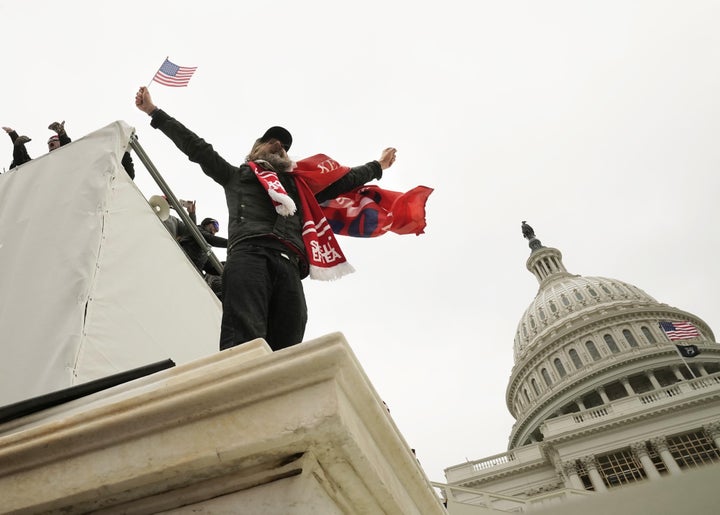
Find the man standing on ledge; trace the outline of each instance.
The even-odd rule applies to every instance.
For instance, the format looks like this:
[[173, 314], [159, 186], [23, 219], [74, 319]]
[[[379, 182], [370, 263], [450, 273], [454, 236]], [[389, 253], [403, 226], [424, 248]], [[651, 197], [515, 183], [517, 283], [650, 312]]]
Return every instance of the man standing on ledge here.
[[287, 154], [292, 144], [292, 136], [286, 129], [276, 126], [270, 128], [253, 144], [245, 163], [238, 166], [230, 164], [217, 153], [211, 145], [154, 105], [146, 87], [140, 87], [134, 102], [139, 109], [152, 117], [151, 126], [161, 130], [191, 161], [199, 164], [203, 172], [224, 187], [229, 216], [227, 261], [223, 273], [223, 312], [220, 342], [221, 351], [261, 336], [274, 351], [302, 342], [307, 320], [307, 308], [301, 280], [308, 275], [310, 255], [338, 255], [340, 248], [313, 243], [313, 249], [308, 249], [303, 228], [317, 203], [332, 199], [382, 176], [382, 172], [394, 163], [397, 149], [389, 148], [383, 150], [378, 160], [343, 171], [334, 182], [308, 189], [304, 181], [296, 179], [293, 173], [294, 164]]

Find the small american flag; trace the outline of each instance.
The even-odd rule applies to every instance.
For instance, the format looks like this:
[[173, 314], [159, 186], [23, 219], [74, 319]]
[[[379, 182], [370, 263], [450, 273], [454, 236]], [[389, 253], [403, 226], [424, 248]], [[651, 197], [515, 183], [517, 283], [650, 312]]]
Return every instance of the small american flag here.
[[154, 76], [153, 80], [161, 84], [172, 87], [186, 87], [190, 79], [198, 67], [185, 67], [179, 66], [166, 59]]
[[686, 321], [676, 322], [663, 321], [659, 323], [660, 327], [665, 333], [671, 341], [684, 340], [695, 338], [701, 336], [699, 332], [695, 326], [689, 322]]

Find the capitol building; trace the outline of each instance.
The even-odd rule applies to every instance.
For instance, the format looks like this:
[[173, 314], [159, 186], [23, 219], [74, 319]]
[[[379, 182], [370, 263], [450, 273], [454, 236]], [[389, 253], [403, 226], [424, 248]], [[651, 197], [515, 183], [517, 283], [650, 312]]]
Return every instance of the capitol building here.
[[[526, 265], [539, 283], [538, 293], [520, 318], [514, 342], [514, 362], [506, 392], [507, 407], [515, 420], [505, 453], [452, 466], [445, 470], [447, 484], [440, 486], [450, 514], [493, 513], [539, 511], [553, 513], [572, 504], [575, 508], [561, 513], [594, 513], [591, 502], [599, 493], [624, 491], [632, 499], [633, 488], [647, 499], [664, 495], [685, 496], [687, 509], [704, 500], [695, 493], [680, 491], [707, 478], [709, 470], [716, 480], [720, 453], [720, 350], [710, 327], [698, 316], [658, 301], [636, 286], [613, 278], [576, 276], [565, 268], [560, 250], [542, 245], [531, 227], [523, 221], [523, 235], [528, 239], [531, 252]], [[691, 475], [698, 469], [702, 477], [691, 484], [679, 478]], [[704, 491], [704, 499], [713, 498], [712, 491]], [[676, 513], [671, 508], [661, 513]]]

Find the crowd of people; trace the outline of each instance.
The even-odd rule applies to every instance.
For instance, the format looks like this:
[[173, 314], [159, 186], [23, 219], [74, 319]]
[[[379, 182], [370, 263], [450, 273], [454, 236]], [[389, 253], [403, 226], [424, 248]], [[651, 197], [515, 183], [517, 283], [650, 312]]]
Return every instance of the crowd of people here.
[[[228, 212], [228, 239], [218, 236], [220, 225], [215, 218], [205, 218], [191, 231], [178, 216], [170, 215], [163, 223], [208, 284], [221, 300], [223, 309], [219, 347], [223, 350], [262, 337], [274, 351], [297, 344], [303, 340], [307, 318], [307, 309], [302, 280], [309, 276], [318, 279], [334, 279], [352, 271], [339, 246], [320, 205], [383, 176], [383, 172], [395, 162], [397, 149], [390, 147], [382, 150], [379, 158], [350, 169], [321, 154], [296, 163], [287, 156], [293, 141], [289, 130], [278, 126], [271, 127], [253, 143], [245, 161], [238, 165], [231, 164], [216, 152], [212, 146], [154, 104], [147, 88], [141, 87], [135, 97], [135, 106], [150, 117], [150, 125], [163, 133], [193, 162], [199, 164], [202, 171], [225, 189]], [[25, 146], [31, 139], [8, 127], [3, 127], [13, 143], [11, 170], [32, 160]], [[52, 152], [71, 142], [63, 122], [52, 122], [47, 128], [55, 133], [48, 139], [48, 151]], [[209, 247], [227, 248], [227, 257], [221, 274], [209, 260]], [[196, 203], [183, 201], [182, 205], [192, 223], [196, 224]], [[125, 152], [122, 163], [129, 176], [134, 179], [134, 168], [129, 152]], [[198, 231], [205, 244], [196, 238]]]
[[[12, 169], [25, 163], [31, 160], [25, 144], [33, 140], [25, 135], [20, 135], [12, 128], [4, 126], [3, 129], [9, 136], [13, 145], [12, 158], [9, 168]], [[47, 142], [48, 147], [48, 151], [52, 151], [72, 141], [68, 136], [64, 128], [65, 121], [62, 122], [54, 122], [49, 125], [48, 129], [54, 131], [55, 134], [51, 135]]]
[[[13, 145], [12, 158], [9, 169], [12, 169], [32, 160], [25, 145], [33, 140], [25, 135], [20, 135], [11, 127], [4, 126], [2, 128], [9, 136]], [[59, 122], [56, 121], [49, 124], [48, 129], [54, 132], [47, 141], [48, 151], [51, 152], [69, 143], [72, 141], [65, 131], [65, 121]], [[134, 180], [135, 174], [133, 161], [129, 151], [126, 151], [123, 155], [121, 163], [127, 174]]]
[[[180, 218], [171, 215], [163, 223], [177, 241], [179, 245], [204, 278], [213, 291], [220, 299], [222, 294], [221, 283], [221, 272], [209, 263], [207, 251], [196, 240]], [[5, 126], [3, 129], [9, 136], [13, 145], [12, 158], [9, 169], [13, 169], [32, 160], [25, 145], [33, 140], [25, 135], [20, 135], [13, 128]], [[219, 229], [219, 222], [213, 218], [205, 218], [197, 227], [201, 235], [210, 246], [221, 248], [227, 248], [227, 239], [217, 236]], [[48, 129], [54, 132], [47, 141], [49, 153], [67, 144], [72, 142], [65, 129], [65, 121], [57, 122], [49, 124]], [[126, 151], [122, 156], [121, 164], [132, 180], [135, 176], [134, 165], [130, 152]], [[195, 202], [183, 201], [183, 205], [192, 221], [196, 222]]]

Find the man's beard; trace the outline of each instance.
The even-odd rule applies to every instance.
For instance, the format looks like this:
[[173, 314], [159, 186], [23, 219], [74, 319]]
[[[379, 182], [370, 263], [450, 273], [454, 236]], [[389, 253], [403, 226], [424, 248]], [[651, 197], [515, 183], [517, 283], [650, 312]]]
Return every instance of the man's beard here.
[[251, 156], [250, 160], [254, 161], [261, 160], [268, 162], [276, 172], [290, 172], [294, 167], [294, 162], [288, 157], [273, 153], [267, 152], [260, 153], [256, 153]]

